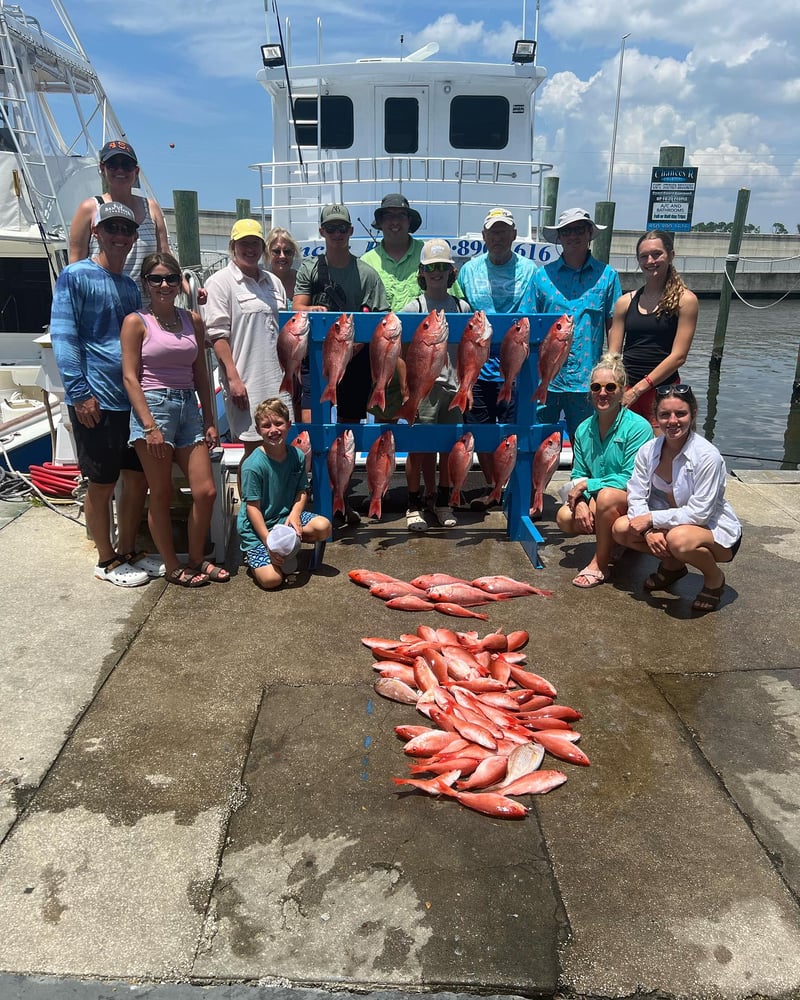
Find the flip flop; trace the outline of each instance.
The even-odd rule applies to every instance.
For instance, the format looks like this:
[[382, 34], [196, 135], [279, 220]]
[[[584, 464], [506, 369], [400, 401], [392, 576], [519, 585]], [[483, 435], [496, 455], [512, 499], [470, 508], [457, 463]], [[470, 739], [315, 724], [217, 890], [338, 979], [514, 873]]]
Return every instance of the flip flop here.
[[707, 613], [715, 611], [719, 607], [720, 601], [726, 585], [724, 577], [720, 587], [714, 588], [704, 586], [698, 594], [692, 605], [692, 610], [699, 613]]
[[[572, 585], [580, 589], [591, 589], [606, 582], [607, 578], [603, 573], [598, 570], [593, 570], [586, 566], [572, 581]], [[577, 582], [582, 578], [591, 581], [587, 583], [581, 583]]]

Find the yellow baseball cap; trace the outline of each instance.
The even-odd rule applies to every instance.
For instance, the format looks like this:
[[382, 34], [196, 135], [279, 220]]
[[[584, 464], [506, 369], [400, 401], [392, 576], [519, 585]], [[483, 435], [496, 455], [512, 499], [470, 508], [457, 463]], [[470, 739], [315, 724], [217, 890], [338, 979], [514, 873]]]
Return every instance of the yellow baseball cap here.
[[240, 219], [235, 222], [232, 228], [230, 237], [231, 241], [236, 241], [245, 237], [254, 236], [259, 238], [264, 242], [264, 237], [261, 225], [257, 220], [251, 219]]

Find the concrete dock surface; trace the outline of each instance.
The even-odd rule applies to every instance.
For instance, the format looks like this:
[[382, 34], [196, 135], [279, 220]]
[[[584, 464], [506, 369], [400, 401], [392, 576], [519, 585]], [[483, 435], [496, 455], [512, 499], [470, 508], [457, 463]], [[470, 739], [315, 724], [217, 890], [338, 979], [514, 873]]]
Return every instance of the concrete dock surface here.
[[[641, 586], [654, 561], [628, 552], [615, 567], [612, 582], [585, 592], [569, 583], [593, 552], [589, 539], [564, 539], [554, 525], [556, 478], [545, 507], [543, 569], [534, 570], [520, 546], [505, 539], [503, 514], [462, 515], [458, 528], [410, 536], [400, 510], [390, 508], [381, 523], [364, 523], [328, 545], [323, 566], [272, 593], [261, 593], [240, 566], [230, 583], [189, 591], [159, 581], [128, 591], [93, 580], [94, 551], [82, 526], [39, 506], [0, 504], [3, 623], [0, 656], [0, 1000], [76, 997], [307, 997], [357, 992], [389, 997], [415, 993], [553, 997], [800, 998], [800, 681], [798, 593], [800, 475], [751, 471], [729, 476], [727, 495], [745, 527], [742, 549], [726, 571], [728, 586], [718, 612], [698, 617], [689, 608], [701, 580], [693, 572], [669, 591], [645, 596]], [[546, 795], [526, 798], [532, 812], [519, 822], [494, 819], [391, 783], [408, 768], [394, 725], [426, 722], [413, 708], [377, 697], [365, 636], [397, 637], [422, 623], [467, 630], [529, 629], [528, 666], [557, 685], [560, 702], [577, 708], [588, 769], [546, 760], [569, 775], [566, 784]], [[556, 592], [491, 604], [486, 622], [392, 611], [347, 578], [359, 566], [407, 579], [438, 570], [467, 578], [503, 573]]]

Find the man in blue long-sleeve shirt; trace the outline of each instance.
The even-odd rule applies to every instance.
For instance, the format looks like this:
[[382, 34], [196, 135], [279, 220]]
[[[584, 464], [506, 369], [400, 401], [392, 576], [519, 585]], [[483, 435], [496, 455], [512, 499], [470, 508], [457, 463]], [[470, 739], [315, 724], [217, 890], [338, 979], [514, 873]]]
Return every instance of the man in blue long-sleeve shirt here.
[[[68, 265], [59, 276], [53, 296], [50, 331], [54, 354], [63, 382], [81, 472], [88, 480], [85, 508], [87, 526], [98, 552], [97, 578], [124, 587], [140, 586], [159, 573], [156, 559], [135, 552], [136, 533], [142, 514], [147, 486], [134, 450], [128, 447], [130, 407], [122, 382], [120, 332], [125, 315], [141, 308], [141, 296], [135, 283], [121, 271], [136, 238], [138, 228], [132, 211], [122, 203], [112, 202], [100, 206], [92, 231], [100, 248], [96, 256]], [[123, 476], [122, 498], [118, 506], [119, 552], [111, 542], [110, 503], [121, 471]]]

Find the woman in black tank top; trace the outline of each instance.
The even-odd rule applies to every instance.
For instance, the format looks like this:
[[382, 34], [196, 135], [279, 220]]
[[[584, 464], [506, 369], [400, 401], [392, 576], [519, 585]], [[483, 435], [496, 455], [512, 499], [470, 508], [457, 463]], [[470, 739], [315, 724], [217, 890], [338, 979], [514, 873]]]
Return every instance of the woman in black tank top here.
[[654, 416], [655, 387], [679, 381], [679, 369], [688, 355], [696, 327], [698, 311], [697, 297], [684, 284], [673, 263], [675, 253], [672, 233], [655, 229], [645, 234], [637, 241], [637, 259], [645, 278], [645, 285], [633, 293], [626, 293], [618, 299], [609, 336], [609, 352], [622, 353], [624, 366], [628, 374], [628, 383], [623, 399], [623, 405], [646, 417], [658, 432]]

